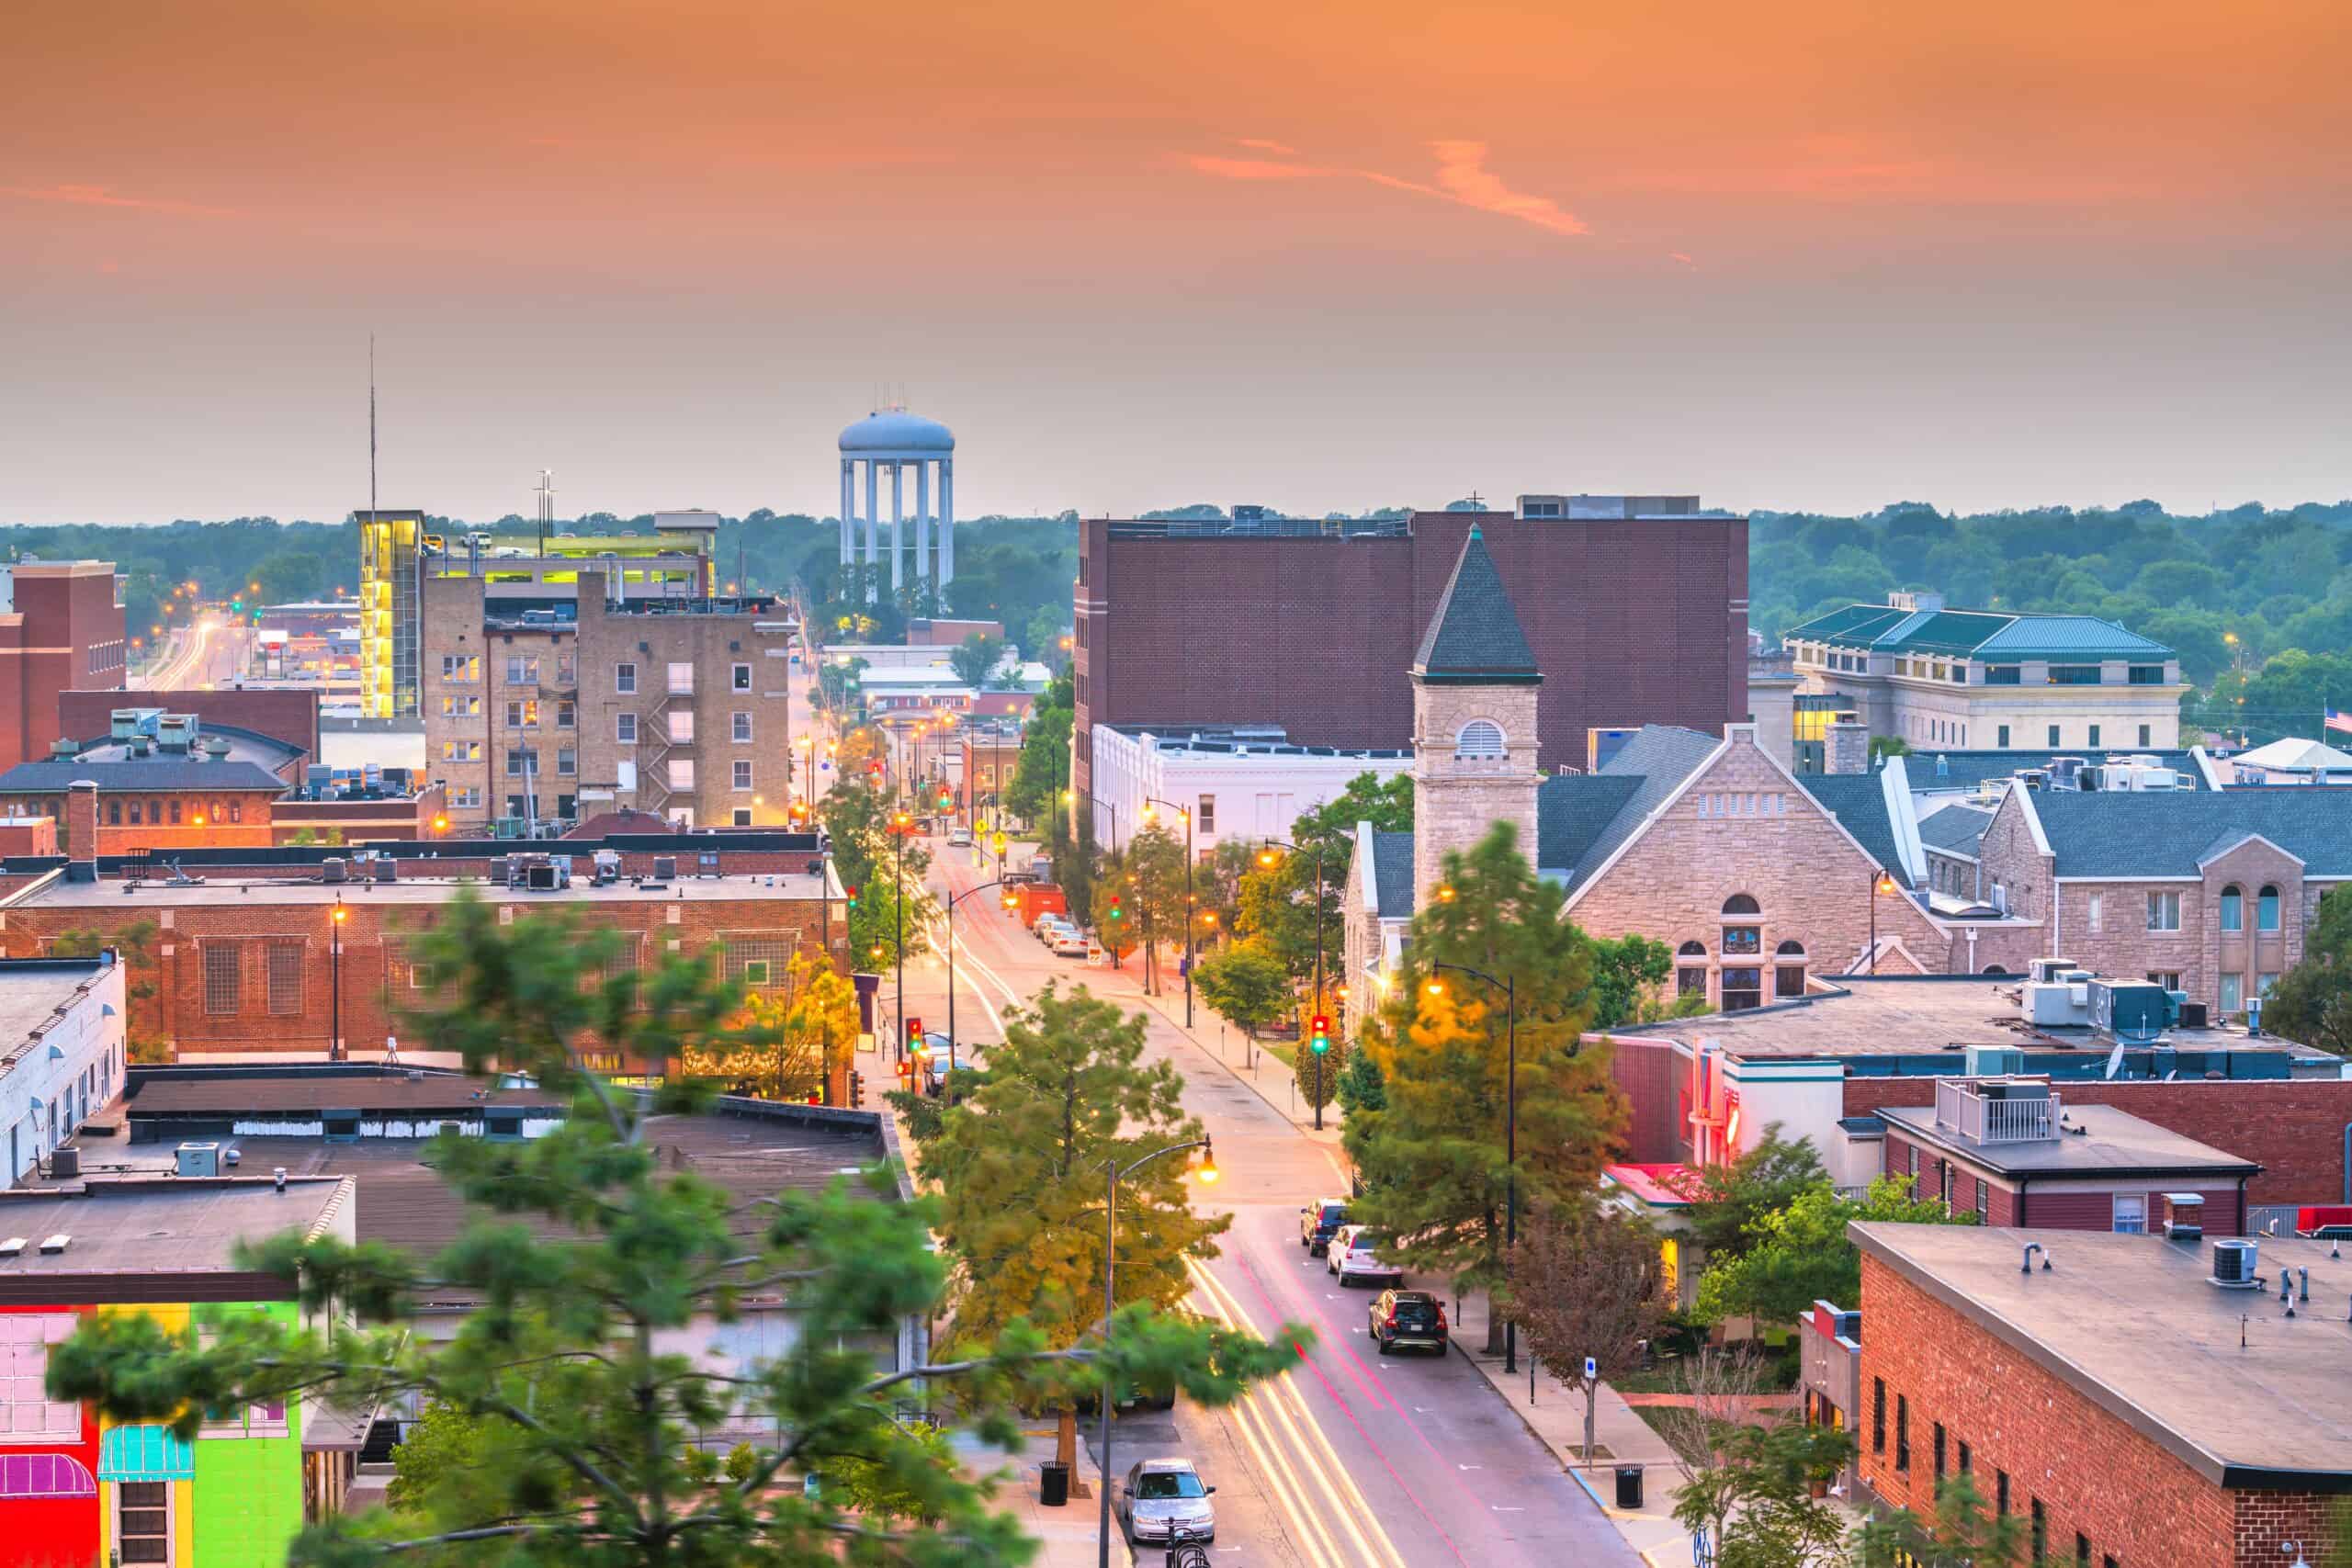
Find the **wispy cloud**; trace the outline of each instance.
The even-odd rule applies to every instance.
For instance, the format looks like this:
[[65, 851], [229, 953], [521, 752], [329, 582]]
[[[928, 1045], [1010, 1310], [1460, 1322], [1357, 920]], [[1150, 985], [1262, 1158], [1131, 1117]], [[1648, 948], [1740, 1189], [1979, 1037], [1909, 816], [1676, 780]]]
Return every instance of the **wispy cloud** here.
[[166, 198], [125, 196], [107, 186], [61, 184], [46, 186], [0, 186], [0, 197], [51, 203], [138, 210], [178, 216], [209, 217], [235, 216], [234, 209]]
[[1250, 149], [1289, 156], [1296, 155], [1297, 149], [1276, 141], [1254, 138], [1238, 139], [1237, 145]]
[[[1252, 181], [1333, 178], [1356, 179], [1526, 222], [1557, 234], [1572, 237], [1589, 232], [1589, 225], [1551, 198], [1514, 190], [1487, 167], [1487, 143], [1448, 139], [1430, 143], [1438, 166], [1430, 181], [1416, 180], [1378, 170], [1262, 159], [1192, 155], [1186, 160], [1194, 172], [1216, 178]], [[1238, 146], [1290, 154], [1295, 151], [1277, 142], [1252, 139], [1240, 141]]]
[[1691, 256], [1685, 253], [1678, 251], [1667, 253], [1668, 259], [1687, 269], [1697, 270], [1697, 265]]

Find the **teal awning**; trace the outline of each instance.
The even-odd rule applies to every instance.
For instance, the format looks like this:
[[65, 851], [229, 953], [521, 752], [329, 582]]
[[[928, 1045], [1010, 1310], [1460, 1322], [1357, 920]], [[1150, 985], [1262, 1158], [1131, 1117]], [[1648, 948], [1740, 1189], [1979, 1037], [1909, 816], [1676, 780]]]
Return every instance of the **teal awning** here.
[[193, 1447], [162, 1426], [128, 1426], [107, 1429], [101, 1436], [99, 1479], [115, 1482], [158, 1482], [193, 1479]]

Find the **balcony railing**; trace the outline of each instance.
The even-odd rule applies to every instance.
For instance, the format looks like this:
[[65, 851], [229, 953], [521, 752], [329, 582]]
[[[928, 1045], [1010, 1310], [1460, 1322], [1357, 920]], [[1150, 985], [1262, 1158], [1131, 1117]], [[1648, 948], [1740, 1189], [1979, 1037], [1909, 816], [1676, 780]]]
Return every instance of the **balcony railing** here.
[[1938, 1081], [1936, 1112], [1939, 1125], [1960, 1135], [1984, 1144], [2045, 1141], [2057, 1137], [2062, 1101], [2055, 1093], [2033, 1098], [2001, 1098], [1985, 1096], [1965, 1082], [1945, 1079]]

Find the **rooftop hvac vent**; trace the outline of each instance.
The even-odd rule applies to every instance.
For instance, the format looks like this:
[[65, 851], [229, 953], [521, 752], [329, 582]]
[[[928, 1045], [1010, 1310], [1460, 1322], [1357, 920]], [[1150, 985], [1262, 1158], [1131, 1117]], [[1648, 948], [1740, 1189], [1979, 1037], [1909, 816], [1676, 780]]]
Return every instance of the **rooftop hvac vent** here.
[[2222, 1288], [2241, 1290], [2259, 1290], [2265, 1287], [2259, 1270], [2259, 1243], [2252, 1239], [2223, 1239], [2215, 1242], [2213, 1249], [2213, 1271], [2211, 1281]]
[[25, 1247], [28, 1245], [28, 1238], [21, 1236], [13, 1236], [0, 1242], [0, 1258], [13, 1260], [20, 1257]]
[[69, 1233], [59, 1232], [51, 1235], [42, 1240], [39, 1247], [40, 1253], [48, 1256], [62, 1254], [69, 1247], [71, 1239]]

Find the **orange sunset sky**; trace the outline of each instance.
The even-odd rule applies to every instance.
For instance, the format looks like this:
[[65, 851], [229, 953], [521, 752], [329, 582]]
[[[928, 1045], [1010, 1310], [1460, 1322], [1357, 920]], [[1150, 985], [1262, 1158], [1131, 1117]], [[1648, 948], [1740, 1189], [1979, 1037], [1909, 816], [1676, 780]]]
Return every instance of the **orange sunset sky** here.
[[1968, 508], [2155, 497], [2181, 509], [2351, 495], [2352, 6], [2342, 0], [2098, 3], [1430, 4], [549, 4], [80, 0], [13, 11], [0, 76], [0, 522], [336, 515], [366, 502], [366, 342], [378, 333], [384, 502], [480, 517], [523, 510], [538, 468], [556, 470], [561, 509], [831, 510], [834, 434], [888, 383], [959, 433], [958, 510], [1121, 512], [1201, 500], [1350, 509], [1535, 490], [1699, 491], [1724, 505], [1867, 509], [1903, 497]]

